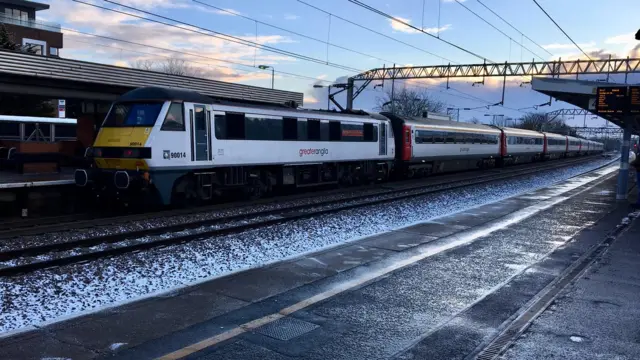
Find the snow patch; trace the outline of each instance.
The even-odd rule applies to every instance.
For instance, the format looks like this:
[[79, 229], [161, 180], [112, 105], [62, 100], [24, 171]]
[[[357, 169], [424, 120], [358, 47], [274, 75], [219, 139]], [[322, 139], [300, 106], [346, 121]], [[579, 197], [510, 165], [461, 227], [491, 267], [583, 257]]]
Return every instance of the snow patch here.
[[114, 351], [118, 349], [123, 346], [127, 345], [127, 343], [114, 343], [110, 345], [109, 348], [112, 351]]
[[579, 336], [570, 336], [570, 340], [577, 343], [580, 343], [584, 341], [584, 338], [583, 338]]

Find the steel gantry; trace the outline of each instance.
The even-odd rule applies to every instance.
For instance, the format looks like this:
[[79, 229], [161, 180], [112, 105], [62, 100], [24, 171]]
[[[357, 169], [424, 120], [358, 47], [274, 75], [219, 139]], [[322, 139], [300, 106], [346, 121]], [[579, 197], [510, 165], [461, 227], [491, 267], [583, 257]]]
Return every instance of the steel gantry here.
[[[385, 67], [372, 69], [349, 78], [347, 84], [347, 109], [352, 109], [354, 100], [371, 81], [378, 80], [425, 79], [441, 79], [473, 77], [504, 77], [506, 82], [506, 76], [549, 76], [556, 77], [567, 75], [605, 74], [627, 74], [640, 72], [640, 58], [612, 59], [576, 60], [570, 60], [564, 61], [560, 60], [543, 62], [538, 61], [510, 63], [490, 63], [459, 65], [412, 66], [408, 67]], [[354, 92], [356, 81], [366, 82]]]

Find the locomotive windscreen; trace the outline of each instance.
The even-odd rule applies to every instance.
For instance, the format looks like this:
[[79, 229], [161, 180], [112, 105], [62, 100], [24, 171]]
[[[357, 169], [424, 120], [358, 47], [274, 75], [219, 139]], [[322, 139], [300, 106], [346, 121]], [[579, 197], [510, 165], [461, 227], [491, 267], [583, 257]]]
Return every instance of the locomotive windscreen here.
[[162, 108], [163, 102], [156, 102], [132, 103], [127, 102], [123, 103], [115, 103], [112, 107], [104, 122], [103, 127], [136, 127], [138, 126], [149, 127], [154, 125], [159, 114]]

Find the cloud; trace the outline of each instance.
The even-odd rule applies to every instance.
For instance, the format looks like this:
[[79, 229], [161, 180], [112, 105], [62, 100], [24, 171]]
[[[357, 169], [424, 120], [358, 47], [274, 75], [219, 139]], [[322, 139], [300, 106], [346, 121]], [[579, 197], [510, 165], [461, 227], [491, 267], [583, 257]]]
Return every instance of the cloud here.
[[285, 20], [296, 20], [300, 18], [298, 15], [292, 14], [285, 14], [284, 17]]
[[322, 74], [316, 77], [319, 79], [325, 79], [327, 78], [327, 74]]
[[[63, 30], [65, 38], [64, 57], [129, 67], [133, 62], [149, 60], [160, 63], [170, 57], [182, 59], [190, 66], [196, 69], [203, 77], [225, 81], [242, 82], [270, 79], [271, 75], [254, 70], [249, 67], [241, 67], [218, 60], [224, 60], [251, 66], [255, 64], [279, 64], [296, 61], [294, 58], [268, 52], [228, 41], [223, 39], [191, 32], [184, 29], [169, 27], [136, 19], [126, 15], [103, 10], [69, 1], [66, 5], [53, 7], [49, 14], [52, 21], [62, 23], [64, 28], [75, 29], [146, 45], [150, 47], [124, 43]], [[293, 42], [286, 36], [265, 34], [257, 37], [250, 35], [236, 37], [261, 44], [275, 44]], [[162, 0], [153, 0], [157, 4], [161, 4]], [[163, 50], [159, 48], [169, 49], [174, 51]]]
[[604, 42], [607, 44], [622, 44], [637, 43], [637, 40], [635, 40], [635, 33], [628, 33], [607, 38]]
[[[542, 45], [543, 48], [547, 50], [568, 49], [574, 49], [575, 45], [572, 43], [551, 43], [553, 44]], [[588, 42], [590, 43], [586, 43], [578, 44], [581, 48], [586, 49], [594, 48], [597, 44], [594, 42]]]
[[209, 12], [220, 15], [229, 16], [235, 16], [242, 15], [242, 13], [236, 10], [230, 8], [226, 8], [222, 10], [207, 8], [211, 11]]
[[[389, 19], [390, 24], [393, 30], [411, 34], [419, 33], [421, 32], [402, 23], [411, 24], [411, 20], [397, 16], [394, 17], [399, 21], [393, 19]], [[447, 24], [439, 28], [436, 27], [432, 28], [423, 28], [422, 30], [429, 33], [436, 33], [445, 31], [451, 28], [451, 24]]]

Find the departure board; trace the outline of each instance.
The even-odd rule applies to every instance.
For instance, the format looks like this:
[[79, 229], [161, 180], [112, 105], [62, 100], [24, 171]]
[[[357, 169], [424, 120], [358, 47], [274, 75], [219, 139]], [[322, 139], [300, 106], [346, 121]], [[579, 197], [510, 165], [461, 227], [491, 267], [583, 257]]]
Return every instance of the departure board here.
[[602, 114], [619, 114], [621, 115], [626, 113], [628, 109], [629, 103], [627, 95], [627, 87], [597, 87], [596, 112]]
[[628, 95], [629, 99], [629, 112], [632, 114], [640, 114], [640, 86], [630, 86]]

